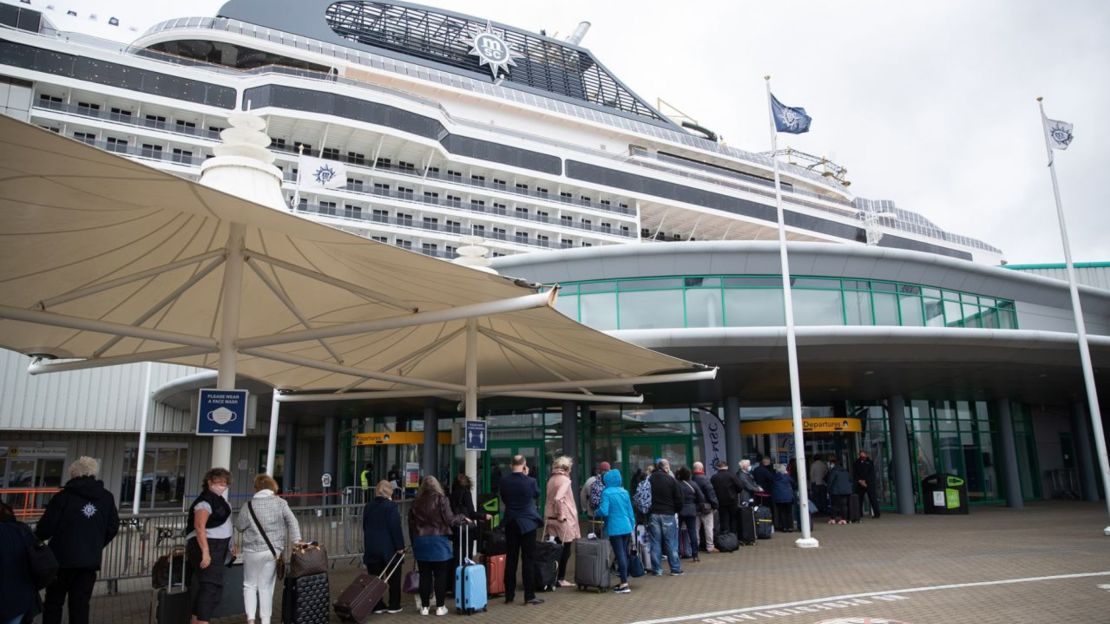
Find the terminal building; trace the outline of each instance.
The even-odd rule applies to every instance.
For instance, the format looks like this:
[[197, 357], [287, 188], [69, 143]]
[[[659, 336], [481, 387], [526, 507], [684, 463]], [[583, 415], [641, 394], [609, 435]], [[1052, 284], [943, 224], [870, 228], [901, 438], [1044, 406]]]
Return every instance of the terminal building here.
[[[58, 2], [6, 0], [0, 7], [0, 105], [4, 114], [181, 176], [196, 180], [232, 110], [249, 110], [265, 119], [292, 212], [374, 241], [449, 260], [471, 236], [482, 237], [498, 272], [560, 288], [556, 307], [578, 321], [639, 345], [721, 368], [716, 382], [645, 387], [644, 405], [553, 404], [521, 399], [482, 402], [492, 441], [480, 464], [480, 489], [488, 492], [513, 453], [523, 453], [541, 475], [556, 454], [570, 454], [585, 466], [607, 459], [630, 474], [658, 456], [683, 466], [704, 459], [703, 432], [715, 423], [728, 432], [730, 458], [767, 453], [782, 462], [794, 457], [789, 416], [781, 279], [776, 245], [772, 158], [780, 160], [798, 336], [808, 455], [870, 451], [880, 467], [884, 504], [921, 497], [918, 491], [896, 491], [890, 475], [908, 469], [916, 482], [937, 471], [965, 477], [972, 503], [1020, 505], [1023, 500], [1059, 497], [1098, 499], [1100, 491], [1066, 284], [1056, 266], [1006, 266], [999, 248], [947, 230], [892, 201], [855, 197], [840, 166], [799, 153], [755, 153], [724, 145], [711, 130], [674, 121], [634, 93], [583, 46], [586, 25], [564, 40], [475, 17], [403, 2], [230, 0], [215, 16], [186, 16], [157, 24], [125, 45], [69, 30], [68, 23], [91, 18]], [[140, 486], [143, 508], [179, 508], [195, 491], [209, 459], [208, 441], [194, 437], [196, 390], [214, 384], [215, 372], [157, 363], [30, 377], [28, 356], [6, 350], [0, 353], [0, 489], [60, 486], [65, 463], [82, 454], [101, 458], [106, 485], [124, 502]], [[371, 461], [377, 479], [412, 464], [449, 479], [461, 460], [455, 403], [414, 401], [289, 404], [284, 410], [276, 473], [286, 491], [319, 492], [323, 473], [336, 475], [331, 492], [358, 485], [358, 473]], [[1110, 276], [1105, 265], [1083, 266], [1082, 299], [1101, 396], [1110, 392]], [[250, 434], [233, 444], [232, 476], [242, 485], [264, 468], [271, 388], [244, 378], [239, 385], [251, 389]], [[138, 431], [149, 376], [152, 406], [144, 474], [137, 480]], [[324, 160], [344, 178], [328, 187], [306, 183], [305, 157]], [[126, 16], [98, 16], [108, 29], [126, 26]], [[904, 430], [909, 452], [900, 456], [893, 438]], [[435, 433], [437, 453], [425, 453], [421, 441]]]

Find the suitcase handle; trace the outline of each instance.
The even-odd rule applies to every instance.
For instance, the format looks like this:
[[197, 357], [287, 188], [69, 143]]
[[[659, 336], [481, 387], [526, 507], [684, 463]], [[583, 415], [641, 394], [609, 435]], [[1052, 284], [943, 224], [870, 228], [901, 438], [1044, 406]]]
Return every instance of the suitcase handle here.
[[400, 569], [404, 559], [406, 548], [401, 551], [395, 553], [378, 576], [379, 579], [387, 583], [396, 571]]

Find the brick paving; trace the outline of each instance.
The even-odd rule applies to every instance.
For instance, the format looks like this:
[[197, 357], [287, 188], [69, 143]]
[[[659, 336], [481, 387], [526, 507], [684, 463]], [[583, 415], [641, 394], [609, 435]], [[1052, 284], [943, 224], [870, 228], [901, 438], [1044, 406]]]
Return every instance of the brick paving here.
[[[547, 604], [526, 606], [505, 604], [498, 598], [491, 599], [489, 611], [474, 617], [490, 623], [627, 623], [660, 620], [708, 623], [764, 621], [788, 624], [814, 624], [827, 621], [851, 622], [853, 618], [881, 618], [913, 624], [963, 622], [982, 624], [1021, 622], [1053, 622], [1110, 623], [1110, 538], [1101, 534], [1108, 522], [1103, 505], [1072, 502], [1036, 503], [1024, 509], [974, 508], [970, 516], [883, 516], [880, 520], [845, 526], [815, 525], [814, 535], [822, 542], [819, 550], [801, 550], [792, 545], [797, 534], [783, 534], [730, 554], [703, 554], [701, 563], [682, 562], [687, 573], [684, 577], [633, 578], [631, 595], [603, 594], [564, 589], [542, 595]], [[150, 591], [138, 591], [93, 599], [93, 621], [126, 624], [146, 622]], [[932, 586], [1101, 572], [1105, 575], [984, 586], [923, 590]], [[344, 560], [331, 573], [331, 590], [336, 595], [359, 570]], [[408, 596], [402, 614], [374, 616], [373, 621], [410, 620], [417, 615]], [[876, 592], [893, 593], [855, 598], [842, 597]], [[782, 608], [774, 605], [814, 601]], [[241, 622], [243, 618], [227, 618], [221, 622]]]

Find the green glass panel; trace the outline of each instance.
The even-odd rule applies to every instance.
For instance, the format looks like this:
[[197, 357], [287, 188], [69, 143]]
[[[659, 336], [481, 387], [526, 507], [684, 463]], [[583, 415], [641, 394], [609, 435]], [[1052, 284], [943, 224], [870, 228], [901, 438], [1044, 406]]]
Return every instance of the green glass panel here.
[[596, 329], [602, 330], [617, 329], [617, 322], [616, 293], [605, 293], [603, 294], [584, 294], [580, 296], [580, 322]]
[[625, 329], [679, 328], [684, 326], [682, 290], [662, 290], [660, 291], [644, 291], [624, 292], [620, 293], [619, 328]]
[[939, 300], [926, 298], [924, 302], [925, 324], [928, 326], [944, 326], [943, 308]]
[[686, 327], [723, 327], [721, 293], [720, 289], [706, 289], [698, 288], [685, 291], [686, 305]]
[[911, 295], [909, 296], [900, 296], [898, 303], [901, 314], [901, 324], [904, 326], [924, 326], [921, 298], [917, 296]]
[[796, 325], [843, 325], [843, 317], [842, 293], [838, 290], [798, 290], [793, 292], [793, 298], [795, 319]]
[[663, 279], [654, 279], [624, 280], [619, 283], [619, 290], [624, 291], [646, 290], [663, 289], [678, 289], [682, 288], [684, 282], [683, 278], [667, 278]]
[[[899, 306], [897, 296], [891, 293], [875, 292], [872, 295], [874, 310], [874, 321], [876, 325], [899, 325]], [[918, 306], [918, 319], [920, 316], [920, 309]]]
[[569, 295], [561, 294], [556, 298], [555, 307], [558, 311], [575, 320], [578, 320], [578, 295]]
[[981, 327], [982, 325], [979, 316], [979, 310], [978, 306], [965, 303], [963, 306], [964, 327]]
[[782, 326], [785, 322], [782, 290], [770, 289], [739, 290], [726, 289], [724, 293], [725, 303], [725, 322], [727, 326]]
[[962, 308], [959, 302], [945, 300], [943, 303], [946, 325], [950, 327], [957, 327], [962, 325]]
[[749, 277], [728, 277], [724, 278], [724, 286], [727, 288], [745, 288], [752, 287], [775, 288], [781, 288], [782, 282], [781, 278], [776, 276], [759, 277], [751, 276]]
[[579, 284], [580, 292], [585, 293], [605, 292], [614, 291], [616, 288], [616, 283], [611, 281], [604, 281], [600, 282], [588, 282]]
[[871, 308], [870, 293], [866, 291], [853, 291], [849, 290], [844, 292], [845, 314], [845, 320], [848, 325], [872, 325], [872, 313]]

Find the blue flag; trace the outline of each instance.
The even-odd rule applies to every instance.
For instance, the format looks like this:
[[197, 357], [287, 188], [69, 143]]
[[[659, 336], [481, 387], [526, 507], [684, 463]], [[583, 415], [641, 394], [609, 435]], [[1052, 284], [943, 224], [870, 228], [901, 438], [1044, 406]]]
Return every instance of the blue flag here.
[[804, 108], [798, 107], [789, 107], [784, 105], [780, 102], [772, 95], [772, 108], [776, 130], [779, 132], [798, 134], [808, 132], [811, 121], [811, 117], [807, 115]]

